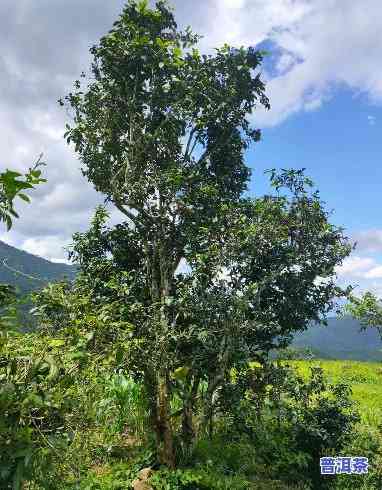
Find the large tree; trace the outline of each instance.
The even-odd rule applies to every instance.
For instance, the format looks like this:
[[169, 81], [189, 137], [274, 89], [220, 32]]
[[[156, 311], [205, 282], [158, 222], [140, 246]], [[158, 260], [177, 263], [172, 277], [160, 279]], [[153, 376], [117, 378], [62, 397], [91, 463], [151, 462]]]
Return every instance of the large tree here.
[[[201, 55], [196, 48], [198, 37], [189, 30], [180, 32], [166, 3], [160, 0], [154, 9], [148, 8], [148, 2], [130, 0], [112, 30], [90, 51], [94, 56], [90, 80], [76, 81], [74, 90], [60, 103], [73, 109], [73, 123], [67, 125], [67, 142], [73, 143], [83, 165], [83, 173], [99, 192], [126, 216], [127, 221], [112, 230], [105, 230], [105, 214], [99, 209], [90, 232], [75, 237], [74, 257], [82, 265], [83, 279], [93, 292], [94, 301], [112, 301], [108, 285], [113, 274], [118, 274], [129, 317], [133, 322], [129, 367], [142, 375], [151, 403], [152, 420], [162, 463], [174, 466], [173, 425], [170, 405], [174, 392], [181, 396], [183, 441], [194, 436], [193, 413], [201, 381], [207, 382], [205, 419], [211, 418], [213, 398], [232, 368], [265, 355], [270, 348], [288, 341], [292, 331], [305, 328], [310, 320], [319, 320], [331, 306], [334, 296], [347, 293], [335, 287], [333, 280], [317, 283], [317, 276], [331, 277], [335, 266], [351, 251], [342, 231], [329, 224], [317, 193], [310, 195], [306, 188], [312, 183], [299, 171], [272, 172], [271, 181], [278, 191], [283, 187], [291, 193], [290, 198], [278, 195], [255, 200], [242, 197], [250, 177], [250, 171], [244, 162], [244, 153], [250, 144], [259, 140], [260, 131], [251, 127], [250, 117], [258, 103], [270, 109], [259, 70], [263, 54], [251, 47], [236, 49], [226, 45], [211, 55]], [[181, 260], [188, 264], [189, 273], [177, 274]]]

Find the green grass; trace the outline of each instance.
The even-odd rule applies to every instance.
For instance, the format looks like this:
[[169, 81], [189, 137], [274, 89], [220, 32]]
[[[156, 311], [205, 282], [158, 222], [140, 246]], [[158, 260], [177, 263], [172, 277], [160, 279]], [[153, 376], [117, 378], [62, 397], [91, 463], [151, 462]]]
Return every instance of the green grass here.
[[308, 375], [310, 367], [317, 366], [321, 366], [330, 383], [344, 382], [350, 385], [352, 389], [352, 399], [358, 403], [362, 421], [362, 424], [374, 427], [382, 423], [382, 365], [378, 363], [355, 361], [333, 360], [313, 360], [311, 361], [301, 360], [295, 361], [286, 361], [291, 365], [297, 368], [298, 372], [305, 377]]

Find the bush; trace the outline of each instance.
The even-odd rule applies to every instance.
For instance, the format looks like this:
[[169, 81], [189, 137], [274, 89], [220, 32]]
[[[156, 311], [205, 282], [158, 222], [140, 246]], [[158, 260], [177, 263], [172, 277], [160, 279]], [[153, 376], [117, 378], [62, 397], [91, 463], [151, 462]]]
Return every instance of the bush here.
[[[247, 451], [257, 463], [255, 471], [264, 478], [279, 478], [292, 484], [303, 482], [315, 488], [325, 488], [329, 481], [320, 475], [319, 457], [336, 454], [353, 438], [355, 425], [360, 419], [350, 398], [351, 389], [345, 384], [329, 384], [325, 379], [321, 368], [312, 368], [309, 379], [305, 380], [286, 364], [271, 364], [247, 369], [235, 374], [234, 380], [221, 391], [218, 407], [226, 422], [222, 428], [225, 438], [230, 437], [232, 441], [243, 440], [243, 434], [256, 450]], [[229, 458], [231, 467], [237, 458]], [[221, 450], [219, 458], [225, 453]]]
[[380, 490], [382, 487], [382, 425], [377, 430], [365, 427], [359, 426], [350, 441], [342, 449], [338, 456], [362, 456], [368, 458], [369, 464], [368, 473], [361, 476], [349, 475], [339, 475], [335, 477], [334, 488], [337, 490], [354, 490], [358, 489], [367, 490]]
[[196, 472], [187, 469], [183, 470], [179, 469], [172, 471], [166, 469], [162, 469], [154, 473], [154, 474], [150, 479], [150, 483], [155, 489], [160, 490], [201, 490], [211, 488], [202, 484], [202, 477]]
[[[70, 401], [59, 387], [60, 383], [57, 378], [59, 369], [53, 356], [46, 353], [39, 342], [37, 335], [24, 335], [20, 337], [13, 333], [3, 345], [0, 355], [0, 445], [1, 449], [0, 458], [0, 480], [1, 488], [20, 489], [24, 480], [46, 478], [40, 475], [40, 468], [49, 466], [56, 457], [56, 453], [67, 444], [67, 435], [64, 430], [64, 414], [70, 411]], [[22, 340], [27, 345], [31, 345], [36, 341], [36, 354], [30, 353], [27, 348], [21, 349]], [[41, 353], [37, 354], [39, 346]], [[49, 488], [46, 480], [45, 487]]]

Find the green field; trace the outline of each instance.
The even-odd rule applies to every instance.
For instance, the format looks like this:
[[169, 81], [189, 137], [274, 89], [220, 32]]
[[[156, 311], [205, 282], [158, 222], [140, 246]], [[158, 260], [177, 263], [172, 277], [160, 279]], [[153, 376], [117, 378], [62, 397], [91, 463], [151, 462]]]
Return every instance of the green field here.
[[359, 411], [362, 418], [362, 424], [375, 427], [382, 423], [382, 364], [356, 361], [332, 360], [314, 360], [310, 361], [302, 360], [296, 361], [288, 361], [288, 364], [295, 366], [300, 374], [305, 377], [309, 374], [310, 367], [319, 366], [322, 368], [330, 383], [337, 383], [342, 382], [351, 386], [352, 390], [352, 398], [357, 402]]

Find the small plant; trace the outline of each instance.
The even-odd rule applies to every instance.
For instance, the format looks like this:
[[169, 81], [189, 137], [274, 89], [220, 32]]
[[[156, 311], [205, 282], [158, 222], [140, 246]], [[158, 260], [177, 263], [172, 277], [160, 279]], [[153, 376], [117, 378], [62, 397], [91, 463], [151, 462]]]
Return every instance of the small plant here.
[[208, 489], [211, 487], [203, 485], [201, 475], [192, 470], [184, 470], [178, 469], [174, 471], [171, 471], [167, 469], [163, 469], [154, 473], [154, 474], [150, 479], [150, 483], [156, 490], [199, 490]]

